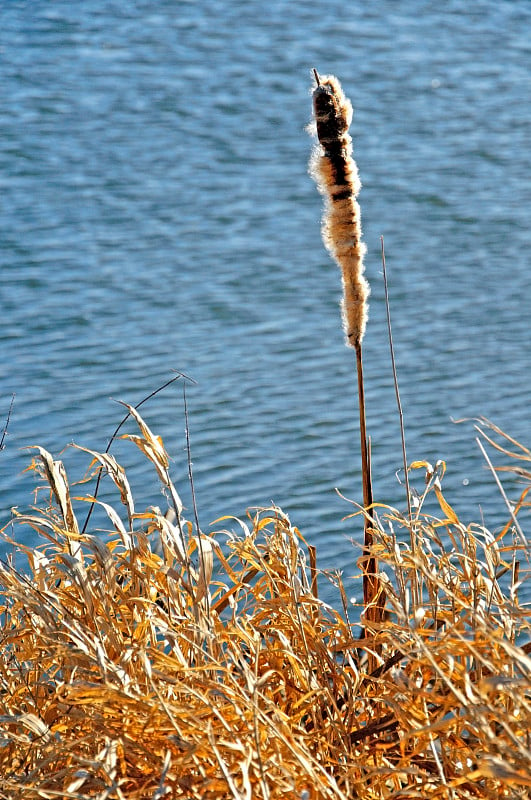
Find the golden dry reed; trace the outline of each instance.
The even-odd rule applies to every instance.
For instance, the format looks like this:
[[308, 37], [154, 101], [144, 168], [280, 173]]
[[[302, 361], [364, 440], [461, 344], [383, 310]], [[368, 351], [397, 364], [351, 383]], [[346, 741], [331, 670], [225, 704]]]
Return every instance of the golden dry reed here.
[[352, 105], [344, 94], [339, 81], [334, 75], [320, 76], [314, 71], [317, 85], [313, 93], [314, 114], [319, 145], [313, 152], [310, 165], [311, 173], [325, 199], [326, 206], [323, 221], [323, 237], [326, 247], [341, 268], [343, 285], [342, 310], [347, 343], [354, 348], [363, 339], [368, 315], [369, 285], [363, 274], [364, 270], [363, 260], [366, 249], [361, 240], [361, 226], [360, 209], [357, 199], [361, 186], [356, 163], [352, 156], [352, 140], [348, 131], [352, 120]]
[[[93, 466], [80, 486], [70, 485], [64, 464], [39, 447], [34, 460], [44, 506], [16, 516], [2, 531], [9, 556], [0, 562], [0, 798], [7, 800], [348, 800], [494, 800], [529, 797], [531, 786], [531, 702], [530, 615], [518, 596], [526, 576], [526, 542], [521, 536], [511, 541], [531, 488], [531, 452], [508, 439], [515, 473], [527, 482], [502, 531], [496, 536], [480, 525], [463, 525], [444, 497], [441, 486], [443, 464], [414, 463], [410, 469], [421, 478], [412, 520], [391, 508], [380, 508], [381, 525], [375, 527], [373, 549], [387, 568], [387, 618], [360, 640], [357, 615], [335, 575], [344, 603], [343, 614], [318, 599], [316, 570], [304, 539], [279, 508], [256, 510], [243, 522], [226, 517], [208, 537], [195, 529], [180, 510], [174, 521], [157, 505], [136, 509], [126, 472], [109, 454], [89, 453]], [[168, 460], [163, 443], [136, 414], [140, 435], [128, 437], [139, 447], [154, 475], [153, 498], [160, 504], [162, 487], [171, 510], [178, 495], [168, 473]], [[104, 475], [107, 500], [98, 502], [100, 521], [84, 534], [80, 523], [93, 499], [86, 489], [92, 469]], [[406, 542], [412, 524], [420, 545], [415, 552]], [[490, 428], [484, 444], [505, 442]], [[150, 469], [144, 470], [143, 493], [149, 491]], [[22, 545], [37, 535], [41, 544]], [[428, 511], [438, 503], [439, 519]]]

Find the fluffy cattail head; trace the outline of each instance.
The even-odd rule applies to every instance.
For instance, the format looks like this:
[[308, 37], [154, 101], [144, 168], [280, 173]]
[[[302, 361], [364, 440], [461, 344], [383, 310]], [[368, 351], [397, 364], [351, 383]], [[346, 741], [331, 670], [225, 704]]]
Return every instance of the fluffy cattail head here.
[[364, 275], [363, 257], [365, 253], [365, 247], [361, 240], [360, 209], [356, 198], [361, 186], [356, 164], [352, 157], [352, 141], [348, 131], [352, 118], [352, 106], [344, 94], [337, 78], [333, 76], [320, 76], [314, 71], [317, 84], [313, 92], [314, 114], [319, 145], [312, 157], [310, 168], [312, 174], [325, 198], [325, 210], [323, 218], [323, 240], [328, 250], [341, 268], [344, 292], [342, 305], [344, 326], [348, 345], [355, 346], [361, 343], [367, 323], [369, 287]]

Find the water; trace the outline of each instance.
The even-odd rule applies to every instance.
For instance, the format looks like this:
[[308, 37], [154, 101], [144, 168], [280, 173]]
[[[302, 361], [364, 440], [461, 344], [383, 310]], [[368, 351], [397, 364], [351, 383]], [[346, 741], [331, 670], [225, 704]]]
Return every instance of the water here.
[[[11, 2], [2, 6], [0, 146], [2, 193], [0, 416], [5, 419], [12, 393], [17, 393], [0, 466], [0, 508], [5, 521], [13, 504], [23, 510], [32, 503], [33, 478], [21, 474], [30, 456], [23, 448], [38, 443], [57, 455], [69, 441], [102, 450], [123, 412], [109, 397], [136, 403], [181, 370], [198, 381], [188, 392], [195, 486], [202, 528], [223, 514], [244, 515], [247, 507], [279, 503], [318, 550], [320, 566], [355, 573], [351, 536], [359, 540], [359, 522], [342, 520], [353, 509], [335, 493], [335, 486], [355, 501], [361, 496], [353, 352], [344, 348], [338, 313], [339, 275], [320, 242], [321, 200], [306, 171], [311, 142], [304, 129], [310, 117], [310, 68], [337, 74], [356, 109], [352, 133], [363, 186], [361, 199], [372, 299], [364, 352], [376, 498], [403, 506], [404, 494], [394, 475], [401, 465], [400, 441], [385, 324], [379, 236], [385, 236], [395, 343], [410, 459], [447, 460], [446, 495], [467, 521], [482, 519], [495, 529], [506, 517], [501, 498], [475, 444], [472, 424], [455, 425], [450, 418], [486, 416], [528, 445], [531, 440], [529, 413], [530, 226], [530, 6], [528, 2], [368, 3], [270, 1], [267, 5], [250, 2], [58, 2]], [[182, 392], [178, 382], [144, 406], [145, 417], [173, 455], [173, 477], [189, 507]], [[164, 502], [137, 451], [122, 444], [115, 450], [129, 469], [139, 506]], [[86, 462], [68, 450], [64, 455], [72, 479], [81, 478]], [[520, 488], [508, 477], [506, 487], [514, 497]]]

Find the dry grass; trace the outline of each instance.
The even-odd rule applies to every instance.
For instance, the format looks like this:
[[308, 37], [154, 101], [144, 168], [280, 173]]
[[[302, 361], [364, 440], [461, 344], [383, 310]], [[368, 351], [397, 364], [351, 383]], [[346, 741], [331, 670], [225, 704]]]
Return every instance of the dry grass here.
[[[389, 507], [374, 511], [374, 553], [385, 571], [386, 617], [374, 624], [365, 608], [361, 622], [349, 622], [346, 607], [340, 614], [318, 599], [313, 553], [279, 508], [259, 510], [234, 534], [199, 535], [184, 518], [162, 443], [135, 412], [140, 434], [134, 440], [154, 467], [177, 519], [154, 507], [136, 514], [125, 473], [108, 454], [91, 454], [93, 470], [103, 470], [116, 484], [117, 504], [104, 506], [113, 533], [83, 532], [77, 517], [86, 515], [88, 499], [72, 498], [64, 466], [39, 449], [33, 465], [48, 487], [48, 507], [14, 519], [14, 526], [30, 527], [45, 539], [36, 549], [12, 544], [17, 557], [1, 565], [0, 748], [0, 796], [7, 798], [333, 798], [480, 798], [527, 797], [531, 786], [531, 661], [528, 655], [529, 613], [517, 600], [526, 545], [513, 517], [497, 538], [480, 526], [463, 526], [445, 500], [440, 485], [441, 466], [414, 464], [428, 478], [410, 521]], [[525, 505], [531, 466], [531, 452], [491, 431], [502, 451], [518, 459], [515, 471], [526, 483], [517, 512]], [[428, 497], [438, 498], [443, 518], [435, 520], [424, 511]], [[153, 532], [161, 542], [160, 555], [152, 549]], [[361, 517], [353, 517], [353, 528], [364, 529]]]

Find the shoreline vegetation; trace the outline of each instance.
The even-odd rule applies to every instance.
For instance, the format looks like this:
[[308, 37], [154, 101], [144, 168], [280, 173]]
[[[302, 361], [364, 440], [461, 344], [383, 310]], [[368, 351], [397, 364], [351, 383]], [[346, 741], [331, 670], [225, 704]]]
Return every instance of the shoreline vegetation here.
[[[529, 608], [520, 601], [521, 586], [529, 577], [529, 546], [519, 521], [531, 488], [531, 452], [485, 419], [476, 420], [477, 440], [493, 473], [493, 487], [507, 507], [507, 522], [499, 531], [461, 522], [443, 492], [444, 463], [412, 462], [405, 473], [423, 477], [420, 491], [406, 485], [405, 513], [372, 498], [369, 439], [365, 427], [361, 344], [367, 318], [368, 286], [364, 277], [357, 176], [349, 132], [352, 110], [336, 78], [315, 74], [314, 103], [319, 143], [311, 163], [326, 201], [324, 232], [326, 245], [342, 270], [344, 330], [356, 353], [359, 399], [363, 503], [352, 503], [352, 531], [364, 537], [358, 553], [353, 546], [352, 571], [356, 569], [362, 600], [357, 606], [348, 599], [339, 573], [326, 577], [337, 585], [341, 602], [337, 610], [320, 599], [316, 551], [279, 507], [252, 509], [244, 521], [222, 516], [208, 535], [201, 530], [193, 507], [189, 521], [170, 475], [170, 459], [160, 438], [150, 428], [138, 408], [131, 406], [103, 453], [77, 448], [87, 455], [87, 472], [80, 483], [70, 483], [64, 462], [37, 446], [31, 466], [38, 480], [40, 502], [29, 513], [18, 513], [0, 530], [9, 555], [0, 561], [0, 799], [70, 798], [250, 800], [259, 798], [404, 800], [408, 798], [526, 798], [531, 790], [531, 630]], [[137, 509], [125, 470], [110, 451], [126, 419], [135, 423], [138, 432], [121, 436], [137, 447], [160, 485], [167, 505]], [[519, 498], [509, 501], [498, 476], [507, 471], [524, 483]], [[19, 543], [37, 534], [42, 543], [32, 547]], [[101, 480], [106, 482], [105, 503], [98, 496]], [[503, 462], [493, 467], [488, 451]]]

